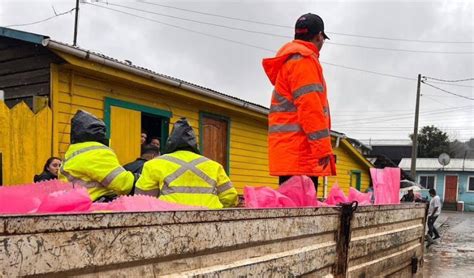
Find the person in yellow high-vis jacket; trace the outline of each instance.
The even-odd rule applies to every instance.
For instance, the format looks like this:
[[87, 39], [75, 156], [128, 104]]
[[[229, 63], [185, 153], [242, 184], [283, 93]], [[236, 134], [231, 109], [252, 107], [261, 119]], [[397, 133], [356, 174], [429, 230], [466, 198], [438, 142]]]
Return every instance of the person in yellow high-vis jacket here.
[[164, 155], [146, 162], [141, 175], [136, 184], [136, 189], [135, 194], [142, 194], [156, 196], [161, 200], [186, 205], [205, 207], [212, 209], [216, 209], [236, 206], [238, 201], [238, 195], [229, 178], [220, 164], [199, 154], [196, 138], [193, 130], [184, 117], [175, 123], [171, 134], [167, 141]]
[[127, 195], [131, 190], [135, 179], [133, 174], [125, 170], [120, 164], [115, 153], [108, 146], [108, 141], [106, 137], [106, 128], [104, 123], [93, 115], [80, 109], [71, 120], [71, 143], [65, 155], [65, 159], [60, 170], [60, 179], [69, 181], [74, 184], [83, 186], [87, 188], [90, 196], [93, 201], [102, 201], [112, 199], [118, 195]]

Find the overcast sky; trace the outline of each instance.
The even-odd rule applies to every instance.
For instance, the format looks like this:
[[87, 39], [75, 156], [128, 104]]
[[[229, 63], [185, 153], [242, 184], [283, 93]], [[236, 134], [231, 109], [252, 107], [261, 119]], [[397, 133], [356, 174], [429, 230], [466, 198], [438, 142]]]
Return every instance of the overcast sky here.
[[[447, 80], [474, 78], [474, 43], [452, 43], [455, 42], [474, 42], [474, 1], [258, 1], [146, 1], [178, 8], [174, 9], [135, 1], [103, 0], [100, 5], [109, 9], [82, 4], [80, 10], [78, 45], [83, 48], [99, 52], [121, 60], [127, 59], [138, 65], [265, 106], [269, 105], [272, 87], [261, 66], [261, 60], [272, 55], [293, 36], [292, 26], [300, 15], [309, 12], [319, 14], [325, 22], [326, 31], [331, 39], [322, 49], [321, 59], [327, 84], [333, 124], [332, 129], [358, 139], [387, 139], [406, 140], [413, 129], [417, 74]], [[448, 133], [451, 139], [466, 140], [474, 136], [474, 100], [474, 81], [431, 84], [467, 98], [458, 97], [422, 84], [420, 126], [435, 125]], [[0, 0], [0, 26], [35, 22], [55, 15], [53, 9], [59, 14], [74, 8], [75, 0], [38, 0], [34, 1]], [[49, 36], [55, 40], [72, 44], [74, 17], [72, 12], [34, 25], [10, 27]], [[328, 63], [380, 73], [405, 77], [413, 80], [378, 75], [335, 66]], [[283, 27], [227, 19], [210, 15], [217, 15], [278, 25]], [[417, 52], [393, 51], [347, 46], [347, 44], [368, 47], [410, 50]], [[152, 19], [148, 20], [110, 10], [114, 9]], [[153, 14], [110, 5], [112, 4], [129, 7], [159, 14]], [[397, 40], [380, 40], [361, 36], [392, 38]], [[244, 29], [252, 32], [233, 30], [215, 25]], [[433, 41], [437, 43], [412, 42], [402, 40]], [[200, 14], [178, 9], [185, 9], [209, 14]], [[176, 28], [162, 23], [178, 26], [192, 31]], [[211, 23], [206, 25], [196, 21]]]

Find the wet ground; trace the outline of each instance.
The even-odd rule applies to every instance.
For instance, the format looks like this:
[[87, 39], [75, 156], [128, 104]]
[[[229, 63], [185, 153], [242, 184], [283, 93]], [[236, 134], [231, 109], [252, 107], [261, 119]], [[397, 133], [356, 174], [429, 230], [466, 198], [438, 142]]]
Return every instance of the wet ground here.
[[444, 210], [435, 223], [435, 227], [439, 227], [438, 230], [441, 236], [433, 245], [425, 249], [423, 273], [423, 277], [474, 277], [474, 213], [465, 213], [445, 212]]

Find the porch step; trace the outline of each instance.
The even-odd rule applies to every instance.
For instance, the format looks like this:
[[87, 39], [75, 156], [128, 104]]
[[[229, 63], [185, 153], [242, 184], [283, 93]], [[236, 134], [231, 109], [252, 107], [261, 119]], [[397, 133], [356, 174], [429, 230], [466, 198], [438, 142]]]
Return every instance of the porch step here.
[[457, 204], [455, 203], [445, 203], [447, 202], [443, 203], [442, 210], [456, 211], [457, 209]]

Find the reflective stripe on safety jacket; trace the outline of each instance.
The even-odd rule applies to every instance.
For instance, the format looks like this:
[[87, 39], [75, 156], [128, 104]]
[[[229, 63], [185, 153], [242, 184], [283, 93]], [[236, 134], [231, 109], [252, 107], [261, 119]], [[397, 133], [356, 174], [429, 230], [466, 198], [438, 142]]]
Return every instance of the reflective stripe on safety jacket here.
[[205, 157], [189, 151], [177, 151], [173, 153], [164, 155], [144, 163], [142, 174], [136, 184], [137, 188], [142, 191], [146, 191], [159, 190], [159, 199], [170, 202], [188, 205], [205, 207], [215, 209], [226, 207], [231, 207], [237, 205], [237, 192], [223, 168], [220, 164]]
[[270, 174], [277, 176], [299, 175], [318, 176], [326, 176], [335, 175], [334, 158], [329, 165], [319, 163], [322, 158], [333, 155], [330, 133], [330, 127], [331, 123], [325, 82], [321, 66], [318, 59], [319, 51], [312, 43], [299, 40], [295, 40], [281, 47], [276, 57], [263, 60], [263, 66], [267, 75], [274, 86], [269, 115], [269, 158]]
[[65, 159], [62, 164], [60, 171], [60, 179], [70, 182], [74, 184], [86, 187], [92, 200], [96, 200], [102, 196], [121, 195], [128, 194], [132, 188], [134, 180], [133, 174], [125, 170], [120, 164], [114, 152], [109, 147], [97, 142], [82, 142], [84, 143], [71, 144], [65, 155]]

